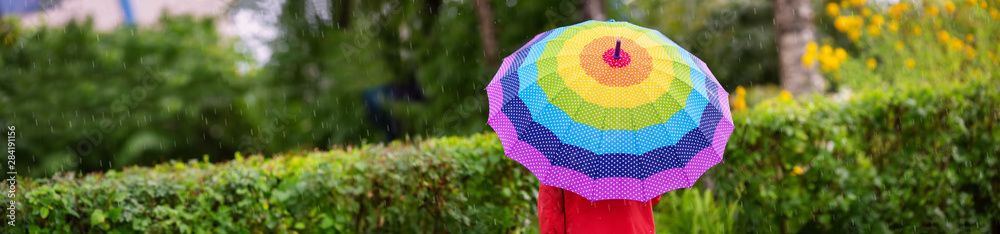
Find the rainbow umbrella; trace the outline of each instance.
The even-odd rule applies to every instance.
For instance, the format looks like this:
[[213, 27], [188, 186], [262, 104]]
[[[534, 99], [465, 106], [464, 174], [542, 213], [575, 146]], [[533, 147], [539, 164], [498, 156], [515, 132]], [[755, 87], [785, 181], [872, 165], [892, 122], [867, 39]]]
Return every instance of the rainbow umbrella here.
[[607, 21], [589, 21], [540, 34], [504, 60], [499, 70], [487, 87], [489, 102], [489, 125], [497, 132], [507, 156], [525, 166], [544, 184], [569, 190], [592, 201], [614, 199], [645, 201], [666, 192], [679, 188], [689, 188], [709, 168], [722, 161], [725, 146], [734, 128], [728, 102], [728, 95], [703, 62], [657, 31], [611, 20]]

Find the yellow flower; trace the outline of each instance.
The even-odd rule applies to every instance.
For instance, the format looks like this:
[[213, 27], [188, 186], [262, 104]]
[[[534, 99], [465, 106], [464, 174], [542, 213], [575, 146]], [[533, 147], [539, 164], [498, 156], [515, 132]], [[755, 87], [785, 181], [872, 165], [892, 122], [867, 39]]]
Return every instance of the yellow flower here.
[[745, 99], [746, 95], [746, 91], [744, 87], [742, 86], [738, 86], [735, 91], [736, 94], [734, 98], [733, 96], [732, 106], [735, 111], [741, 111], [746, 110], [747, 107]]
[[841, 62], [845, 61], [848, 57], [848, 56], [847, 52], [843, 49], [841, 48], [837, 48], [834, 53], [834, 57], [837, 59]]
[[840, 4], [840, 5], [842, 9], [846, 9], [850, 7], [852, 5], [847, 1], [849, 0], [842, 0]]
[[877, 66], [877, 61], [873, 58], [868, 58], [866, 62], [866, 66], [870, 69], [874, 70]]
[[950, 34], [946, 31], [943, 30], [939, 31], [937, 36], [940, 42], [948, 42], [950, 39]]
[[999, 13], [997, 9], [990, 9], [989, 12], [990, 16], [995, 20], [1000, 20], [1000, 11]]
[[904, 44], [902, 41], [896, 41], [895, 46], [896, 49], [900, 51], [903, 50], [905, 45]]
[[988, 8], [988, 4], [987, 1], [983, 0], [981, 0], [979, 6], [982, 8]]
[[747, 105], [744, 97], [735, 97], [733, 103], [732, 102], [733, 108], [733, 110], [738, 112], [739, 111], [743, 111], [747, 109]]
[[795, 165], [790, 173], [793, 176], [803, 175], [804, 173], [804, 171], [800, 166], [796, 165], [796, 167]]
[[862, 27], [864, 23], [864, 19], [859, 16], [838, 16], [834, 21], [834, 25], [837, 30], [843, 32], [849, 31], [853, 29], [857, 29]]
[[966, 40], [970, 43], [972, 43], [974, 41], [974, 37], [971, 33], [966, 35]]
[[842, 17], [842, 16], [834, 19], [834, 25], [836, 30], [842, 32], [846, 31], [848, 23], [846, 19], [846, 17]]
[[946, 1], [944, 5], [945, 6], [945, 10], [950, 14], [950, 13], [954, 13], [956, 7], [954, 3], [950, 1]]
[[915, 61], [911, 58], [909, 58], [905, 60], [905, 66], [908, 68], [914, 68], [915, 66]]
[[829, 71], [833, 71], [838, 69], [840, 65], [841, 62], [836, 56], [832, 55], [824, 55], [819, 58], [821, 70], [829, 72]]
[[951, 47], [952, 48], [956, 50], [962, 50], [964, 47], [965, 46], [962, 40], [958, 38], [951, 38], [949, 44]]
[[969, 45], [965, 45], [965, 46], [963, 50], [965, 53], [967, 57], [967, 58], [971, 59], [976, 55], [976, 51]]
[[967, 4], [975, 6], [976, 5], [976, 1], [974, 0], [966, 0]]
[[936, 17], [937, 16], [939, 12], [939, 8], [936, 6], [929, 6], [929, 7], [925, 9], [925, 13], [932, 16], [932, 17]]
[[911, 32], [915, 35], [920, 35], [922, 33], [922, 29], [918, 26], [914, 26], [911, 30]]
[[869, 8], [863, 8], [861, 11], [862, 15], [868, 17], [866, 16], [870, 16], [872, 13], [872, 12]]
[[780, 99], [784, 101], [791, 101], [792, 99], [792, 95], [789, 91], [785, 90], [781, 90], [783, 91], [780, 94]]
[[858, 41], [860, 38], [861, 34], [860, 30], [853, 30], [848, 32], [848, 36], [851, 41]]
[[896, 4], [895, 4], [889, 8], [888, 12], [893, 18], [898, 19], [900, 18], [902, 14], [911, 8], [910, 4], [907, 2], [900, 2]]
[[894, 33], [897, 32], [898, 32], [899, 27], [897, 22], [893, 20], [888, 23], [888, 27], [889, 31]]
[[830, 2], [832, 3], [828, 3], [826, 7], [826, 14], [832, 17], [838, 16], [840, 11], [839, 7], [836, 3]]
[[805, 67], [810, 67], [815, 63], [816, 59], [816, 58], [815, 54], [814, 54], [807, 53], [802, 56], [802, 62]]
[[873, 18], [871, 20], [873, 25], [881, 26], [885, 21], [884, 17], [882, 15], [878, 14], [875, 15], [871, 17]]
[[865, 0], [850, 0], [850, 3], [855, 6], [861, 6], [867, 1]]
[[820, 50], [820, 54], [823, 55], [831, 55], [834, 53], [834, 49], [829, 45], [823, 45]]
[[882, 26], [883, 23], [885, 23], [885, 17], [881, 17], [883, 16], [879, 14], [876, 14], [872, 16], [872, 24], [880, 26]]
[[868, 33], [874, 36], [879, 36], [881, 33], [881, 31], [879, 27], [873, 24], [874, 25], [869, 25], [867, 28]]
[[802, 62], [805, 67], [810, 67], [815, 63], [817, 55], [817, 44], [814, 42], [809, 42], [807, 45], [806, 51], [803, 55], [802, 58]]

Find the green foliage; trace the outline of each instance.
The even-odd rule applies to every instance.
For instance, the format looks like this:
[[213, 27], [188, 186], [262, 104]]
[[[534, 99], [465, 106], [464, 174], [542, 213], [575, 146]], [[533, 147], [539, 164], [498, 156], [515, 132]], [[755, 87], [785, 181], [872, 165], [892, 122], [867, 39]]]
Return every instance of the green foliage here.
[[[109, 32], [96, 32], [88, 23], [72, 23], [64, 27], [20, 29], [17, 21], [6, 21], [1, 25], [0, 84], [0, 104], [0, 122], [17, 126], [27, 133], [19, 138], [21, 153], [39, 158], [23, 165], [37, 176], [72, 170], [92, 172], [132, 165], [149, 165], [208, 153], [215, 161], [227, 159], [235, 152], [272, 154], [298, 149], [327, 149], [332, 145], [384, 140], [385, 126], [374, 124], [365, 107], [364, 91], [381, 85], [406, 83], [412, 77], [426, 97], [426, 101], [385, 100], [390, 116], [399, 122], [403, 135], [418, 136], [462, 135], [487, 131], [485, 86], [497, 70], [497, 64], [487, 64], [472, 1], [339, 1], [322, 10], [301, 0], [288, 0], [279, 19], [281, 33], [273, 44], [275, 52], [268, 64], [242, 75], [239, 66], [251, 67], [247, 58], [233, 51], [231, 42], [217, 36], [212, 21], [187, 18], [166, 18], [154, 28], [119, 28]], [[628, 5], [670, 10], [696, 8], [714, 21], [691, 18], [655, 17], [655, 10], [634, 18], [636, 22], [663, 31], [706, 60], [725, 85], [760, 83], [759, 77], [777, 77], [768, 72], [773, 50], [759, 51], [758, 39], [768, 49], [769, 13], [766, 4], [743, 5], [715, 3], [681, 8], [641, 0]], [[580, 22], [582, 11], [577, 1], [549, 0], [492, 2], [499, 56], [508, 56], [540, 32]], [[330, 11], [332, 17], [325, 20], [313, 11]], [[735, 43], [748, 37], [752, 44]]]
[[995, 169], [1000, 155], [1000, 128], [995, 126], [1000, 98], [994, 91], [997, 77], [990, 81], [967, 84], [940, 84], [935, 87], [910, 88], [895, 92], [872, 91], [843, 102], [821, 99], [799, 104], [779, 101], [760, 105], [746, 113], [737, 113], [733, 116], [737, 129], [728, 145], [724, 162], [708, 173], [716, 182], [716, 190], [722, 196], [741, 195], [742, 212], [737, 226], [748, 230], [789, 233], [818, 231], [847, 232], [919, 231], [924, 232], [989, 232], [1000, 215], [1000, 177]]
[[186, 163], [163, 164], [152, 168], [131, 168], [78, 178], [66, 175], [26, 182], [23, 188], [25, 201], [17, 208], [24, 211], [25, 226], [42, 233], [68, 231], [83, 233], [126, 232], [179, 233], [227, 232], [288, 232], [319, 233], [342, 232], [438, 233], [448, 230], [462, 232], [513, 231], [526, 229], [533, 216], [538, 182], [514, 161], [506, 159], [491, 133], [467, 138], [444, 138], [414, 143], [395, 143], [385, 146], [348, 147], [327, 152], [305, 152], [265, 159], [258, 155], [245, 158], [238, 154], [235, 161], [219, 164], [193, 160]]
[[[733, 116], [737, 128], [728, 145], [724, 162], [712, 168], [698, 183], [699, 188], [712, 183], [711, 193], [692, 190], [670, 191], [656, 208], [660, 229], [669, 232], [807, 232], [888, 231], [913, 232], [989, 232], [1000, 215], [1000, 176], [995, 169], [1000, 155], [1000, 129], [996, 125], [1000, 95], [993, 92], [994, 82], [941, 85], [935, 88], [911, 88], [896, 92], [870, 92], [845, 101], [818, 99], [810, 103], [766, 102]], [[36, 231], [106, 232], [111, 230], [153, 232], [262, 232], [285, 231], [318, 232], [483, 232], [488, 231], [515, 232], [531, 229], [538, 182], [521, 166], [502, 155], [504, 150], [494, 134], [480, 134], [465, 138], [450, 137], [410, 143], [337, 149], [329, 152], [305, 152], [265, 159], [255, 156], [220, 164], [196, 162], [165, 164], [150, 168], [134, 168], [80, 177], [69, 175], [23, 181], [24, 199], [18, 208], [27, 214], [24, 221]]]
[[[74, 170], [94, 171], [134, 164], [152, 164], [179, 156], [212, 155], [232, 155], [236, 150], [238, 136], [249, 129], [240, 116], [246, 106], [239, 101], [248, 88], [247, 77], [237, 74], [237, 63], [244, 58], [228, 48], [229, 44], [218, 37], [213, 21], [209, 19], [200, 20], [189, 17], [162, 18], [157, 28], [120, 28], [108, 33], [94, 31], [90, 21], [82, 23], [73, 22], [62, 28], [17, 29], [17, 20], [2, 20], [4, 42], [0, 47], [0, 107], [0, 123], [17, 126], [19, 131], [17, 151], [26, 159], [18, 161], [18, 170], [36, 175], [50, 175], [54, 172]], [[38, 159], [30, 160], [29, 155]]]
[[[258, 105], [274, 111], [268, 114], [294, 119], [296, 123], [281, 123], [268, 117], [260, 117], [252, 121], [256, 125], [280, 126], [288, 134], [260, 147], [267, 152], [279, 152], [293, 148], [324, 148], [337, 144], [356, 144], [366, 141], [383, 141], [387, 127], [375, 124], [367, 112], [362, 95], [366, 90], [388, 84], [405, 84], [413, 78], [427, 100], [384, 100], [392, 118], [400, 123], [403, 135], [441, 136], [470, 134], [488, 130], [485, 86], [494, 75], [499, 64], [487, 65], [472, 1], [356, 1], [349, 5], [353, 16], [342, 22], [326, 22], [309, 14], [313, 9], [303, 1], [290, 0], [284, 6], [280, 22], [282, 30], [288, 32], [274, 42], [278, 52], [262, 74], [264, 97]], [[496, 2], [492, 4], [500, 56], [509, 55], [541, 32], [578, 22], [582, 10], [571, 1], [516, 1], [516, 7], [507, 6], [508, 2]]]
[[747, 86], [778, 83], [778, 74], [777, 53], [773, 27], [773, 13], [770, 1], [754, 0], [722, 1], [714, 0], [698, 1], [635, 0], [617, 14], [641, 26], [658, 30], [681, 46], [705, 62], [725, 89], [731, 92], [739, 85]]
[[[904, 1], [888, 6], [870, 4], [841, 7], [838, 15], [820, 16], [821, 20], [818, 25], [830, 35], [822, 40], [822, 44], [847, 47], [850, 56], [837, 70], [826, 72], [836, 85], [858, 91], [892, 88], [900, 84], [934, 86], [941, 82], [968, 81], [994, 77], [1000, 61], [997, 56], [1000, 52], [1000, 27], [983, 27], [984, 22], [995, 23], [1000, 17], [995, 8], [1000, 1], [993, 0], [975, 1], [926, 1], [918, 2]], [[851, 19], [860, 20], [861, 24], [853, 27], [842, 26]], [[856, 38], [849, 38], [851, 34], [860, 35]], [[840, 28], [836, 27], [838, 21], [842, 22]]]
[[657, 225], [656, 229], [658, 233], [730, 233], [734, 232], [736, 216], [740, 208], [736, 202], [731, 202], [725, 205], [717, 203], [710, 190], [703, 190], [695, 188], [671, 192], [661, 195], [661, 201], [654, 208], [654, 217]]
[[[498, 66], [487, 64], [472, 2], [444, 1], [435, 9], [432, 1], [370, 1], [349, 5], [354, 16], [365, 15], [371, 18], [350, 17], [341, 27], [339, 22], [325, 22], [309, 14], [313, 9], [303, 1], [288, 1], [284, 7], [280, 25], [286, 33], [274, 43], [278, 51], [263, 73], [265, 96], [258, 106], [296, 121], [292, 123], [278, 123], [269, 117], [252, 117], [254, 125], [281, 126], [288, 134], [260, 147], [267, 152], [280, 152], [294, 147], [308, 148], [384, 139], [386, 126], [375, 125], [365, 110], [365, 101], [361, 98], [365, 90], [386, 84], [402, 84], [413, 76], [428, 99], [424, 101], [387, 100], [392, 118], [399, 121], [404, 134], [430, 136], [461, 135], [486, 131], [487, 98], [483, 90]], [[704, 4], [684, 3], [677, 1], [636, 1], [617, 9], [609, 9], [609, 14], [654, 29], [660, 30], [709, 64], [715, 75], [730, 91], [737, 86], [777, 82], [776, 52], [771, 27], [771, 11], [767, 1], [754, 0], [740, 3], [717, 1]], [[581, 22], [582, 10], [576, 1], [547, 0], [543, 1], [491, 1], [500, 56], [508, 56], [540, 32]]]

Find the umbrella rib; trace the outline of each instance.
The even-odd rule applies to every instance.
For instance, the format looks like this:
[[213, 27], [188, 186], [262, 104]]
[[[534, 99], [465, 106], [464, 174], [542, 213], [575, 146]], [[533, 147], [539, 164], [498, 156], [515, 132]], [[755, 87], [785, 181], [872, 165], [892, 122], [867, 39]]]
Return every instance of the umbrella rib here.
[[[562, 155], [562, 150], [566, 144], [562, 142], [562, 138], [559, 137], [560, 134], [556, 133], [556, 131], [553, 131], [554, 135], [556, 135], [560, 142], [560, 145], [553, 156], [553, 159], [557, 159]], [[544, 110], [543, 109], [542, 116], [551, 111], [554, 111], [553, 108], [562, 111], [562, 109], [550, 103], [548, 104], [551, 105]], [[550, 160], [550, 166], [546, 172], [545, 178], [539, 178], [540, 181], [546, 181], [548, 176], [552, 170], [553, 164], [554, 164], [553, 160]], [[565, 131], [571, 127], [571, 124], [566, 124], [566, 126], [561, 129], [560, 132]], [[549, 130], [552, 131], [552, 129]]]
[[[673, 60], [669, 60], [660, 58], [654, 58], [651, 60], [666, 61], [670, 62], [673, 64], [678, 65], [685, 66], [689, 69], [693, 69], [700, 74], [704, 75], [704, 73], [701, 73], [699, 70], [695, 69], [684, 63], [680, 63]], [[690, 74], [688, 82], [685, 82], [687, 84], [691, 86], [693, 90], [698, 90], [694, 88], [693, 80], [690, 80]], [[673, 73], [667, 73], [669, 72], [662, 69], [663, 68], [654, 67], [653, 69], [673, 75]], [[707, 97], [708, 96], [700, 91], [697, 92], [705, 97]], [[684, 82], [685, 81], [683, 79], [680, 81]], [[708, 79], [708, 76], [706, 76], [706, 79]], [[674, 78], [677, 79], [676, 75]]]
[[[596, 179], [593, 178], [588, 175], [587, 176], [588, 178], [592, 180], [591, 187], [589, 192], [593, 193], [594, 187], [596, 183]], [[582, 107], [581, 103], [578, 103], [577, 108], [574, 112], [573, 116], [577, 116], [583, 108]], [[589, 94], [593, 91], [593, 87], [587, 87], [589, 88], [584, 91], [588, 94]], [[597, 152], [594, 152], [597, 157], [597, 160], [600, 160], [600, 154], [597, 154]], [[599, 145], [603, 140], [603, 133], [602, 135], [602, 140], [598, 141]], [[580, 194], [588, 198], [588, 201], [590, 198], [583, 194]], [[584, 94], [577, 93], [582, 97]], [[563, 80], [564, 84], [566, 81], [564, 78]], [[568, 90], [569, 85], [566, 85], [566, 86]], [[576, 90], [572, 90], [570, 91], [576, 92]], [[581, 191], [579, 192], [583, 192], [585, 191]], [[572, 118], [572, 116], [569, 117]]]
[[[556, 100], [568, 91], [571, 92], [576, 92], [575, 90], [569, 89], [567, 85], [565, 85], [565, 80], [560, 77], [561, 82], [564, 82], [564, 87], [560, 91], [556, 93], [556, 97], [551, 100]], [[562, 149], [568, 144], [562, 141], [564, 140], [560, 138], [559, 139], [562, 144], [557, 152], [557, 155], [553, 158], [558, 158], [562, 157], [564, 153]], [[572, 115], [567, 115], [567, 117], [571, 119], [579, 113], [581, 107], [580, 103], [577, 103], [576, 110], [573, 110], [574, 114]], [[568, 131], [573, 127], [570, 123], [563, 131]], [[549, 171], [552, 171], [552, 167], [554, 167], [550, 161], [550, 167]], [[562, 110], [560, 107], [556, 106], [550, 102], [550, 104]], [[568, 113], [565, 109], [564, 112]], [[548, 176], [548, 172], [546, 178], [546, 180]]]
[[[631, 121], [632, 129], [637, 129], [636, 131], [631, 131], [631, 137], [630, 141], [632, 145], [632, 149], [638, 149], [638, 131], [636, 121], [635, 115], [637, 115], [637, 111], [632, 111], [630, 114], [629, 121]], [[643, 163], [643, 154], [636, 154], [636, 163], [635, 165], [639, 168], [631, 168], [634, 170], [638, 170], [641, 175], [643, 171], [642, 169], [646, 166]], [[640, 179], [637, 178], [637, 182], [639, 186], [638, 195], [640, 198], [645, 196], [646, 191], [645, 187], [644, 178]]]

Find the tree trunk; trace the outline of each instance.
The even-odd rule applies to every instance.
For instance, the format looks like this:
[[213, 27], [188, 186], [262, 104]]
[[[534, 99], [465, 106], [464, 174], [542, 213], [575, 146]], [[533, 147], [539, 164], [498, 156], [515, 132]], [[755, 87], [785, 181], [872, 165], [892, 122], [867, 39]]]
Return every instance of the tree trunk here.
[[796, 95], [824, 92], [827, 86], [816, 65], [808, 67], [804, 66], [801, 59], [805, 52], [807, 44], [815, 39], [814, 32], [813, 15], [809, 0], [774, 0], [775, 24], [775, 29], [778, 48], [779, 62], [779, 76], [783, 88]]
[[605, 6], [603, 0], [581, 0], [583, 11], [584, 9], [584, 16], [585, 20], [591, 20], [604, 21], [609, 20], [605, 12]]
[[498, 59], [498, 45], [495, 33], [494, 17], [493, 15], [492, 8], [488, 0], [475, 0], [474, 5], [479, 23], [479, 31], [485, 53], [487, 63], [491, 66], [497, 65]]
[[[337, 10], [338, 10], [337, 15], [338, 15], [337, 24], [338, 28], [346, 30], [350, 28], [350, 24], [352, 16], [352, 3], [351, 5], [352, 0], [341, 0], [340, 5]], [[335, 4], [331, 4], [332, 7]]]

